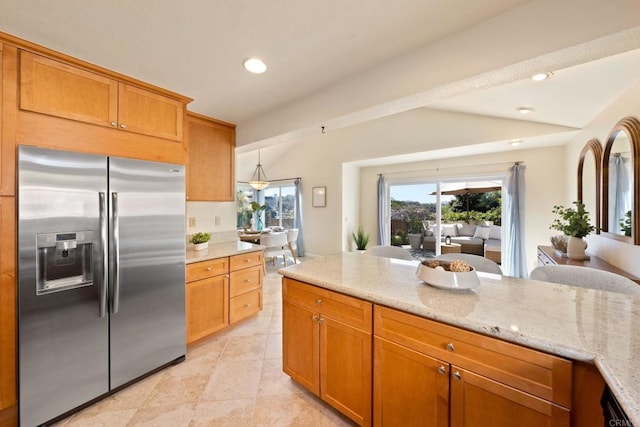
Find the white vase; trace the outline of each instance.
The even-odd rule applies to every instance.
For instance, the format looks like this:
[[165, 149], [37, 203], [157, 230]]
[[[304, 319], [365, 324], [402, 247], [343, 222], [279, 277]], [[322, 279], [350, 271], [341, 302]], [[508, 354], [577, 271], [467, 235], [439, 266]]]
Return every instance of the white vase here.
[[413, 233], [407, 235], [411, 248], [415, 250], [420, 248], [420, 247], [422, 243], [422, 234], [413, 234]]
[[584, 260], [585, 256], [586, 243], [584, 239], [580, 237], [569, 236], [567, 243], [567, 254], [570, 259], [579, 260]]
[[194, 244], [194, 250], [196, 250], [197, 251], [206, 249], [208, 246], [208, 242], [204, 242], [202, 243]]

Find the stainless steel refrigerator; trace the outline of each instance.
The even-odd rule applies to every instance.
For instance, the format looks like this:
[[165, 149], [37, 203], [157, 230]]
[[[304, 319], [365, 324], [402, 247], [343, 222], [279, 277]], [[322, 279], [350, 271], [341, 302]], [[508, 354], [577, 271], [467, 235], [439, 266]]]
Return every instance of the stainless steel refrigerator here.
[[21, 146], [19, 150], [18, 173], [18, 248], [19, 412], [21, 426], [26, 427], [42, 424], [128, 383], [162, 366], [185, 359], [185, 201], [184, 166]]

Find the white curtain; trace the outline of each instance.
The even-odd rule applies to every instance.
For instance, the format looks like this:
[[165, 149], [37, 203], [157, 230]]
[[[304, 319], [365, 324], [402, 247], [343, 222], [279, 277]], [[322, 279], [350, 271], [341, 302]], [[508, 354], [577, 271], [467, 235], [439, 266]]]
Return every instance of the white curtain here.
[[632, 209], [631, 202], [631, 197], [629, 171], [627, 166], [628, 160], [623, 157], [621, 153], [616, 153], [610, 158], [609, 169], [609, 182], [611, 183], [608, 202], [609, 208], [608, 231], [617, 234], [624, 234], [620, 223], [625, 217], [626, 213]]
[[304, 245], [303, 238], [303, 217], [302, 213], [301, 192], [301, 180], [296, 178], [295, 184], [295, 207], [296, 213], [294, 223], [295, 228], [299, 230], [298, 236], [296, 244], [297, 246], [298, 257], [304, 257], [305, 255]]
[[387, 196], [386, 187], [386, 183], [385, 179], [383, 175], [379, 175], [377, 187], [378, 203], [378, 244], [384, 246], [390, 245], [390, 241], [386, 231], [386, 215], [388, 203]]
[[505, 275], [516, 277], [526, 278], [528, 274], [526, 266], [526, 262], [524, 238], [524, 224], [525, 184], [524, 175], [526, 167], [520, 163], [516, 163], [510, 170], [510, 174], [507, 181], [505, 202], [505, 218], [503, 218], [503, 225], [506, 225], [505, 230], [505, 243], [504, 248], [505, 252], [502, 257]]

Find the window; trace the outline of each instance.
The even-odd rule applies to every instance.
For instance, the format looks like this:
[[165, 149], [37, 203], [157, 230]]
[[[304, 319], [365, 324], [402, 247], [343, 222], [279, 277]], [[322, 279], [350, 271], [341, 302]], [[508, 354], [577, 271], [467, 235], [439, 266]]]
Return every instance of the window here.
[[238, 183], [236, 188], [237, 188], [236, 198], [237, 204], [237, 228], [249, 228], [251, 225], [251, 220], [253, 213], [251, 207], [251, 203], [257, 199], [256, 191], [251, 187], [245, 184]]
[[266, 211], [265, 218], [267, 227], [279, 226], [288, 229], [294, 228], [296, 215], [295, 206], [295, 186], [292, 184], [272, 185], [263, 190], [265, 197]]

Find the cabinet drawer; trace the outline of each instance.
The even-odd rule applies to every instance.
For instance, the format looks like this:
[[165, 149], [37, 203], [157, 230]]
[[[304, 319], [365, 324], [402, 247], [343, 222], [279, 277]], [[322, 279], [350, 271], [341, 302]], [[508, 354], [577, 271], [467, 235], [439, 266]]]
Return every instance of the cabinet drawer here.
[[234, 271], [230, 274], [230, 297], [234, 297], [245, 293], [262, 287], [263, 272], [261, 266], [256, 266], [242, 270]]
[[571, 408], [571, 376], [572, 366], [570, 361], [558, 357], [489, 337], [391, 309], [375, 306], [374, 311], [374, 334], [381, 337], [469, 370], [515, 388], [566, 407]]
[[262, 289], [257, 289], [230, 299], [230, 323], [234, 323], [259, 312], [262, 308]]
[[358, 299], [335, 292], [320, 288], [287, 278], [283, 278], [283, 298], [289, 302], [300, 305], [366, 332], [371, 332], [372, 328], [372, 304]]
[[263, 262], [263, 251], [257, 251], [231, 256], [230, 259], [230, 271], [234, 271], [251, 267], [256, 266], [262, 266]]
[[186, 281], [189, 282], [228, 273], [229, 262], [227, 257], [217, 259], [188, 264], [186, 270]]

